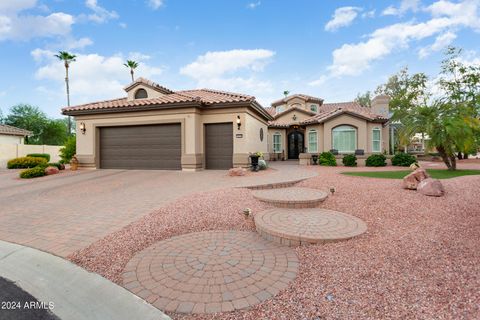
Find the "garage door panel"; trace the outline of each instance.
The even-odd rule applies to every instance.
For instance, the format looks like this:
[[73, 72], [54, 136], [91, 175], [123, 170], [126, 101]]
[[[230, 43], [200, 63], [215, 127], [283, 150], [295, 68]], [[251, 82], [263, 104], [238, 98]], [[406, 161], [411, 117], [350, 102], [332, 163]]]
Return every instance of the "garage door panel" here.
[[218, 124], [205, 124], [205, 149], [206, 169], [230, 169], [233, 165], [233, 123], [222, 123]]
[[164, 124], [162, 125], [130, 126], [118, 127], [106, 127], [100, 129], [100, 163], [101, 168], [137, 169], [181, 169], [181, 128], [180, 124]]

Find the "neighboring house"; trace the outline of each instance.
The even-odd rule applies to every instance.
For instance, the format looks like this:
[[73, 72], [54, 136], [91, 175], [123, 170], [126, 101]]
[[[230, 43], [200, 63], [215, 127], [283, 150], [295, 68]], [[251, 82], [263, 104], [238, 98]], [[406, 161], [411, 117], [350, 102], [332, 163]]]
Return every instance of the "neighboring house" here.
[[389, 128], [388, 121], [389, 110], [388, 106], [389, 98], [385, 96], [378, 96], [373, 99], [371, 108], [363, 107], [355, 102], [323, 104], [323, 99], [302, 94], [295, 94], [274, 102], [266, 110], [275, 118], [268, 123], [268, 134], [270, 158], [283, 159], [292, 159], [307, 158], [311, 155], [334, 149], [340, 154], [349, 154], [362, 150], [365, 154], [389, 152]]
[[180, 169], [187, 170], [210, 169], [227, 169], [238, 166], [249, 166], [249, 154], [258, 151], [267, 154], [267, 123], [274, 118], [251, 96], [207, 89], [195, 90], [173, 91], [143, 78], [139, 78], [125, 88], [128, 97], [113, 100], [96, 102], [62, 109], [62, 114], [75, 116], [77, 135], [77, 157], [81, 166], [97, 168], [144, 169]]
[[24, 144], [24, 141], [25, 137], [33, 135], [34, 134], [30, 131], [24, 129], [18, 128], [12, 126], [1, 124], [0, 125], [0, 144]]

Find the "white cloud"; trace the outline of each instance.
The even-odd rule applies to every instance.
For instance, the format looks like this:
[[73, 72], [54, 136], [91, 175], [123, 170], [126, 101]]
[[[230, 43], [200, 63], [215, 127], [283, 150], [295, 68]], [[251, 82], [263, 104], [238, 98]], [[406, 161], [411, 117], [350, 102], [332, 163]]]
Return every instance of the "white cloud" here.
[[390, 6], [385, 9], [382, 13], [384, 15], [402, 15], [410, 10], [414, 12], [418, 11], [420, 4], [421, 0], [402, 0], [400, 5], [398, 8], [393, 6]]
[[308, 85], [314, 87], [320, 87], [324, 85], [328, 79], [328, 76], [324, 75], [322, 75], [316, 80], [309, 82]]
[[29, 9], [35, 7], [37, 1], [35, 0], [4, 0], [0, 1], [0, 14], [10, 14], [19, 12], [23, 10]]
[[125, 23], [119, 23], [119, 26], [123, 29], [125, 29], [129, 26]]
[[[345, 44], [333, 52], [333, 63], [328, 68], [332, 76], [357, 75], [368, 69], [371, 63], [388, 55], [393, 51], [407, 48], [412, 41], [417, 41], [443, 33], [452, 28], [472, 28], [476, 30], [480, 30], [480, 18], [478, 14], [479, 1], [474, 1], [466, 0], [456, 5], [446, 1], [440, 1], [445, 5], [441, 8], [433, 4], [429, 9], [435, 17], [425, 22], [417, 23], [410, 22], [394, 24], [383, 28], [378, 29], [368, 36], [368, 40], [354, 44]], [[451, 35], [448, 35], [444, 40], [448, 40]]]
[[435, 41], [432, 45], [424, 47], [419, 50], [419, 56], [421, 59], [425, 58], [431, 54], [433, 52], [439, 51], [445, 48], [451, 44], [456, 38], [457, 36], [454, 32], [448, 31], [444, 33], [437, 36]]
[[362, 18], [374, 18], [376, 13], [376, 12], [375, 8], [374, 10], [372, 10], [365, 12], [362, 14]]
[[247, 8], [250, 9], [254, 9], [261, 5], [261, 1], [256, 1], [258, 2], [251, 2], [247, 4]]
[[362, 9], [357, 7], [342, 7], [336, 9], [333, 15], [331, 20], [325, 25], [325, 30], [330, 31], [334, 31], [342, 27], [348, 26], [354, 21], [358, 14]]
[[261, 81], [257, 76], [270, 61], [275, 54], [275, 52], [268, 50], [262, 49], [244, 50], [238, 49], [228, 51], [208, 52], [204, 55], [199, 56], [195, 61], [181, 68], [179, 73], [190, 77], [196, 81], [198, 87], [202, 87], [213, 88], [223, 90], [240, 92], [252, 94], [256, 96], [264, 96], [274, 91], [270, 81]]
[[114, 11], [109, 11], [106, 9], [98, 5], [97, 0], [86, 0], [85, 3], [86, 7], [93, 11], [93, 13], [91, 14], [86, 15], [87, 19], [94, 22], [99, 23], [104, 23], [112, 19], [116, 19], [120, 16]]
[[[99, 100], [120, 97], [124, 96], [123, 87], [130, 82], [130, 74], [128, 69], [123, 66], [126, 59], [124, 55], [120, 54], [109, 56], [104, 56], [97, 54], [77, 54], [76, 61], [71, 64], [70, 71], [70, 85], [72, 97], [72, 104], [77, 104]], [[64, 92], [64, 65], [54, 57], [54, 52], [40, 49], [32, 50], [32, 55], [36, 61], [43, 62], [35, 74], [36, 79], [42, 80], [41, 91], [56, 95], [60, 98]], [[139, 67], [135, 70], [136, 76], [140, 76], [150, 78], [160, 75], [163, 69], [149, 65], [143, 61], [139, 61]], [[137, 59], [142, 54], [136, 54]]]
[[163, 0], [148, 0], [147, 3], [149, 7], [155, 10], [156, 10], [163, 6]]

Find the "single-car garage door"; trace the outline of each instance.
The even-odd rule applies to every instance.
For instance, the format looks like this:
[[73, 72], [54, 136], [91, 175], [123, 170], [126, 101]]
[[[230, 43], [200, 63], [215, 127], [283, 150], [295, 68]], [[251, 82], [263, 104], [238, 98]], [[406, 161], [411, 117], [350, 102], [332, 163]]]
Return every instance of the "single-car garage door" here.
[[163, 124], [161, 125], [123, 126], [113, 127], [104, 127], [100, 128], [100, 167], [111, 169], [155, 169], [176, 170], [181, 169], [181, 124]]
[[205, 124], [205, 149], [206, 169], [229, 169], [233, 167], [233, 123], [222, 123], [220, 124]]

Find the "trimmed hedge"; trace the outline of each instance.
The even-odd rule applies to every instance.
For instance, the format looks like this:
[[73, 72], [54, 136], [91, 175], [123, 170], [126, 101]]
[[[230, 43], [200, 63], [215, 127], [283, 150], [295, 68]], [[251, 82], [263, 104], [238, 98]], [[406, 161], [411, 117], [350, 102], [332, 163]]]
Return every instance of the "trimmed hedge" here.
[[35, 157], [19, 157], [21, 158], [16, 158], [8, 161], [7, 166], [8, 169], [18, 169], [33, 168], [39, 165], [43, 164], [47, 165], [47, 161], [45, 158]]
[[345, 165], [343, 166], [353, 167], [357, 166], [357, 157], [353, 154], [348, 154], [343, 157], [342, 162]]
[[391, 160], [393, 166], [398, 166], [409, 167], [411, 164], [416, 163], [417, 163], [417, 161], [416, 157], [407, 153], [405, 153], [401, 152], [403, 153], [398, 153], [393, 156]]
[[332, 152], [324, 152], [319, 155], [319, 160], [318, 158], [319, 165], [328, 166], [337, 166], [336, 159]]
[[371, 167], [382, 167], [387, 165], [385, 155], [381, 154], [373, 154], [368, 157], [366, 161], [366, 166]]
[[25, 170], [20, 173], [20, 178], [27, 179], [38, 177], [45, 176], [45, 168], [41, 166], [38, 166], [33, 168]]
[[48, 163], [50, 160], [50, 154], [44, 153], [31, 153], [33, 154], [28, 154], [25, 156], [30, 157], [34, 157], [47, 159], [46, 160]]

